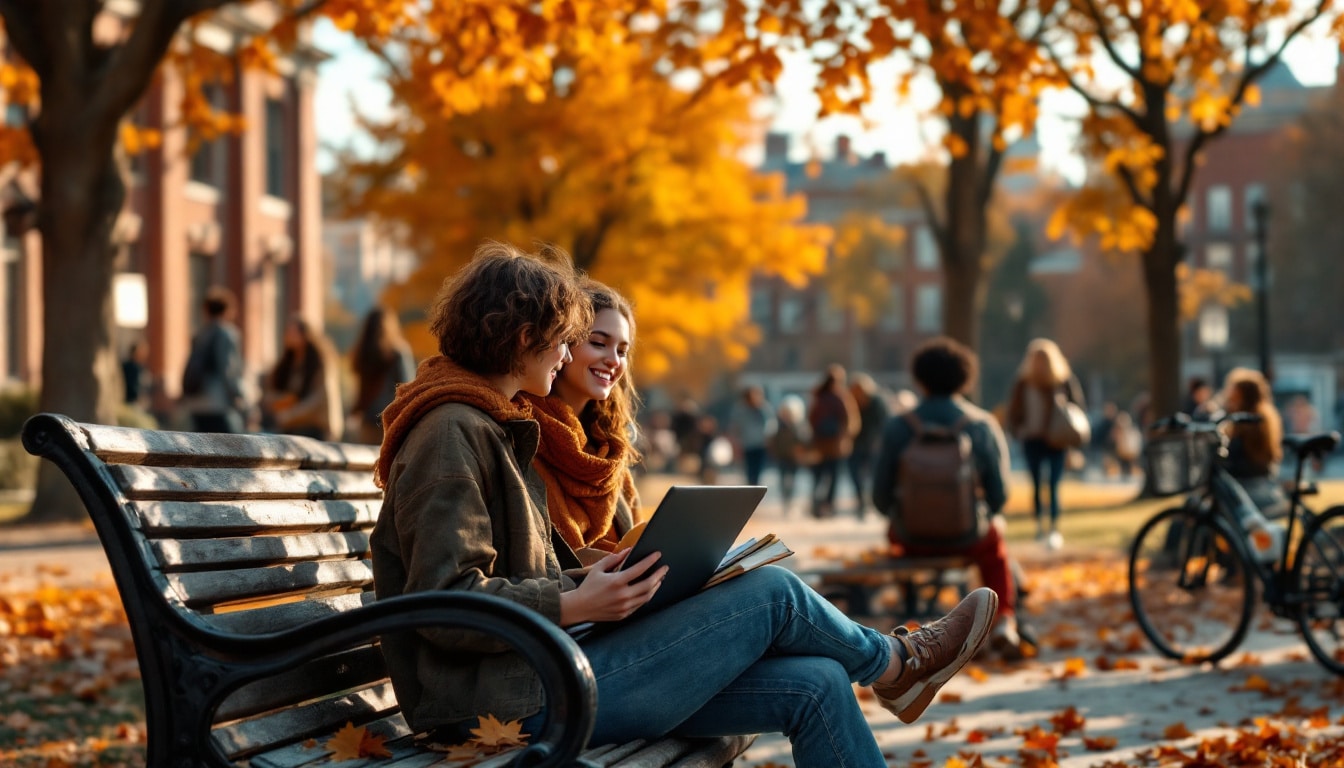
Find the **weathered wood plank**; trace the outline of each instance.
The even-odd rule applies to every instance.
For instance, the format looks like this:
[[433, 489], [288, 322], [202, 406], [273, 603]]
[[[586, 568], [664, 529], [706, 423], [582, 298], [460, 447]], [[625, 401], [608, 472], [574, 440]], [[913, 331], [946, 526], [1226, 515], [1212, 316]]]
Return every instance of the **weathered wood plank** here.
[[349, 721], [358, 726], [389, 715], [397, 708], [391, 684], [383, 684], [331, 699], [322, 700], [300, 708], [287, 709], [275, 714], [231, 723], [214, 729], [212, 736], [223, 751], [232, 761], [289, 744], [300, 743], [310, 737], [332, 735]]
[[731, 736], [709, 739], [697, 740], [692, 752], [680, 758], [668, 768], [720, 768], [731, 763], [733, 759], [746, 750], [755, 741], [756, 735]]
[[329, 443], [308, 438], [277, 435], [242, 435], [144, 430], [100, 425], [80, 424], [92, 452], [108, 464], [136, 464], [189, 467], [239, 467], [283, 469], [338, 467], [371, 471], [377, 460], [378, 447], [358, 444]]
[[[249, 761], [250, 768], [301, 768], [314, 765], [331, 765], [327, 758], [330, 754], [324, 744], [332, 734], [317, 736], [315, 746], [306, 746], [301, 742], [291, 744], [253, 756]], [[408, 726], [399, 713], [364, 724], [369, 733], [385, 736], [388, 740], [383, 744], [393, 755], [392, 760], [409, 755], [428, 757], [430, 761], [419, 765], [429, 765], [443, 756], [421, 749], [415, 745]], [[395, 764], [384, 758], [372, 763], [366, 760], [340, 762], [340, 768], [376, 765], [387, 766]]]
[[166, 574], [167, 580], [183, 602], [193, 608], [225, 602], [287, 595], [318, 590], [335, 591], [343, 589], [361, 590], [372, 584], [371, 566], [365, 560], [342, 561], [305, 562], [262, 568]]
[[148, 537], [195, 538], [250, 535], [294, 531], [328, 531], [372, 528], [381, 507], [381, 499], [332, 500], [315, 500], [205, 501], [139, 501], [131, 505], [137, 513], [141, 528]]
[[381, 497], [381, 492], [374, 483], [372, 472], [327, 470], [255, 470], [228, 468], [166, 468], [131, 465], [112, 465], [107, 469], [129, 500], [179, 500], [184, 501], [270, 499], [372, 499]]
[[252, 536], [215, 539], [159, 540], [151, 541], [151, 547], [158, 559], [161, 568], [167, 572], [227, 568], [260, 567], [305, 561], [363, 558], [368, 550], [368, 533], [361, 531], [322, 533], [288, 536]]
[[384, 682], [388, 676], [381, 652], [377, 646], [371, 644], [327, 656], [304, 664], [280, 674], [243, 686], [225, 700], [216, 714], [216, 720], [223, 721], [242, 719], [329, 695], [334, 691], [357, 689]]
[[615, 768], [635, 768], [639, 766], [667, 766], [686, 755], [692, 752], [696, 745], [694, 740], [677, 737], [668, 737], [653, 742], [647, 743], [637, 751], [621, 760], [611, 764]]
[[200, 616], [204, 623], [221, 630], [243, 635], [267, 634], [289, 629], [319, 619], [371, 603], [376, 599], [373, 591], [329, 596], [276, 605]]

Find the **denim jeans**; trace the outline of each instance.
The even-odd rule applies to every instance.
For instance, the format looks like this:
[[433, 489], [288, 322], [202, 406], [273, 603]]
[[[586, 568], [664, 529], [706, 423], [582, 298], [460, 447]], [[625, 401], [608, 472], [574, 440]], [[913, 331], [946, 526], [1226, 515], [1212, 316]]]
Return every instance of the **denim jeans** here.
[[1043, 439], [1032, 438], [1023, 441], [1023, 448], [1033, 486], [1033, 509], [1035, 519], [1039, 527], [1042, 521], [1043, 509], [1042, 494], [1043, 472], [1048, 464], [1049, 477], [1047, 481], [1050, 495], [1049, 518], [1052, 530], [1056, 529], [1060, 512], [1060, 505], [1058, 497], [1059, 486], [1064, 466], [1065, 450], [1053, 447]]
[[675, 734], [691, 738], [782, 731], [791, 741], [795, 765], [801, 768], [871, 766], [879, 768], [887, 765], [853, 693], [851, 683], [870, 684], [887, 668], [891, 648], [881, 633], [852, 622], [785, 568], [765, 566], [634, 622], [582, 642], [598, 684], [597, 726], [590, 742], [595, 745]]

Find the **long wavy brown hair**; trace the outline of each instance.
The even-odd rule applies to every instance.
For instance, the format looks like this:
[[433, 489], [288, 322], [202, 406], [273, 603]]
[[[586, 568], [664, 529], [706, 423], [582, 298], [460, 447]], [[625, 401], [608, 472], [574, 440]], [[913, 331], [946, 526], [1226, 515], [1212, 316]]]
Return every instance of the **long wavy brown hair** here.
[[641, 459], [636, 447], [637, 423], [636, 418], [639, 401], [633, 378], [632, 366], [636, 335], [636, 325], [632, 307], [626, 299], [609, 286], [590, 278], [583, 278], [580, 286], [590, 299], [593, 317], [605, 309], [615, 310], [628, 322], [630, 330], [630, 342], [625, 363], [625, 370], [605, 400], [593, 400], [578, 417], [589, 435], [598, 432], [609, 440], [614, 448], [624, 451], [630, 465], [636, 463]]
[[1220, 398], [1228, 412], [1254, 413], [1261, 417], [1260, 421], [1230, 424], [1231, 435], [1240, 439], [1247, 458], [1258, 463], [1266, 464], [1279, 462], [1282, 457], [1282, 419], [1272, 399], [1272, 391], [1266, 378], [1258, 371], [1246, 368], [1235, 368], [1227, 374]]

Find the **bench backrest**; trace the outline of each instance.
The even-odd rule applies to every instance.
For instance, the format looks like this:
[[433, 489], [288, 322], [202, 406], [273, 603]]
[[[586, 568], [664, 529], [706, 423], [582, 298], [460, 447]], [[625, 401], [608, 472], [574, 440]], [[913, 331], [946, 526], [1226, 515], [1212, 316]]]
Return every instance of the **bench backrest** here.
[[[146, 685], [191, 686], [172, 662], [186, 651], [203, 652], [190, 633], [173, 633], [173, 618], [211, 633], [254, 635], [275, 632], [374, 600], [367, 539], [381, 507], [381, 493], [372, 480], [377, 447], [330, 443], [288, 436], [178, 433], [78, 424], [64, 417], [45, 414], [31, 419], [23, 434], [27, 450], [54, 460], [75, 484], [101, 537], [131, 623]], [[212, 737], [230, 759], [239, 759], [332, 730], [350, 720], [359, 724], [390, 717], [400, 723], [379, 650], [372, 643], [239, 689], [218, 709]], [[152, 727], [157, 713], [147, 712]]]

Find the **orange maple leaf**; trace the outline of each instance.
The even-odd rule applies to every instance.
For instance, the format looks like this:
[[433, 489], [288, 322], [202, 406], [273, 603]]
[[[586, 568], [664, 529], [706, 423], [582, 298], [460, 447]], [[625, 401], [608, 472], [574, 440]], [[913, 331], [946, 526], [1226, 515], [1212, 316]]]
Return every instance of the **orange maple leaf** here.
[[324, 747], [331, 752], [331, 759], [335, 761], [358, 760], [361, 756], [361, 748], [365, 735], [364, 727], [355, 727], [352, 722], [348, 723], [332, 737], [325, 742]]
[[370, 733], [366, 732], [361, 740], [359, 748], [361, 757], [370, 757], [391, 758], [391, 754], [384, 745], [387, 737], [380, 734]]
[[1066, 735], [1083, 729], [1085, 725], [1085, 719], [1074, 706], [1070, 706], [1063, 711], [1055, 714], [1050, 717], [1053, 729], [1057, 734]]
[[1166, 727], [1163, 731], [1163, 738], [1175, 740], [1191, 737], [1192, 733], [1183, 722], [1178, 722]]
[[521, 721], [500, 722], [492, 714], [479, 717], [479, 727], [471, 729], [472, 738], [468, 742], [484, 749], [498, 750], [525, 745], [529, 734], [521, 733]]
[[1107, 751], [1112, 749], [1117, 745], [1118, 741], [1116, 737], [1105, 736], [1099, 737], [1083, 737], [1082, 741], [1085, 749], [1089, 751]]
[[1060, 675], [1060, 678], [1081, 677], [1085, 675], [1087, 670], [1087, 665], [1085, 659], [1078, 657], [1074, 657], [1066, 660]]

